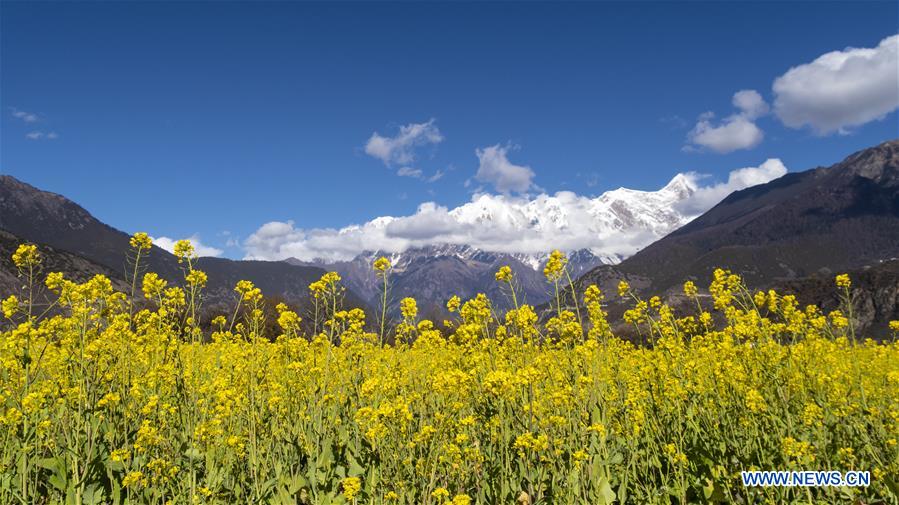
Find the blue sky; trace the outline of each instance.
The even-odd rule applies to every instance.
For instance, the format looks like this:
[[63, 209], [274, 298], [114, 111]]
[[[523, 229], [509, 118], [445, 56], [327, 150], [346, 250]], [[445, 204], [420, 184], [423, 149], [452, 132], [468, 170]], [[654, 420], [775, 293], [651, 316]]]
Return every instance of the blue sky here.
[[[853, 151], [897, 136], [896, 112], [886, 109], [847, 127], [809, 123], [790, 128], [775, 110], [743, 114], [731, 101], [737, 90], [753, 90], [774, 109], [773, 81], [793, 67], [809, 63], [825, 53], [850, 47], [873, 48], [897, 31], [899, 8], [895, 2], [763, 2], [389, 3], [213, 2], [67, 3], [0, 3], [0, 171], [73, 199], [114, 227], [177, 238], [195, 235], [234, 258], [245, 254], [223, 232], [242, 240], [267, 222], [292, 220], [298, 228], [339, 227], [384, 215], [410, 215], [426, 200], [451, 208], [471, 200], [473, 192], [503, 192], [492, 180], [474, 178], [481, 164], [475, 150], [497, 146], [511, 165], [529, 167], [533, 175], [524, 194], [568, 190], [588, 197], [619, 186], [656, 190], [679, 172], [697, 171], [725, 180], [729, 171], [779, 157], [792, 172], [835, 162]], [[715, 113], [708, 126], [713, 129], [743, 115], [764, 136], [726, 154], [688, 140], [702, 113]], [[365, 148], [374, 133], [391, 139], [406, 125], [429, 123], [438, 135], [409, 148], [407, 159], [370, 156]], [[421, 170], [421, 177], [398, 176], [402, 168]]]

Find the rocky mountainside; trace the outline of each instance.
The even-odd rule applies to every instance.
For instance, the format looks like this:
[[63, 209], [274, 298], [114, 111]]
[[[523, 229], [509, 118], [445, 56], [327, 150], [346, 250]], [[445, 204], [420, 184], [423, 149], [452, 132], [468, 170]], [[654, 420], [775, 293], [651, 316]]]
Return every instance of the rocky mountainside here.
[[691, 279], [706, 286], [715, 267], [727, 268], [742, 275], [751, 287], [788, 286], [806, 293], [802, 303], [828, 303], [821, 295], [832, 290], [818, 290], [808, 287], [831, 282], [833, 274], [845, 271], [887, 272], [871, 278], [869, 300], [865, 305], [870, 311], [860, 317], [873, 321], [882, 319], [896, 310], [890, 304], [889, 286], [891, 258], [899, 258], [899, 140], [892, 140], [853, 154], [835, 165], [786, 175], [773, 181], [733, 193], [705, 213], [617, 265], [601, 265], [578, 279], [579, 288], [594, 283], [611, 292], [619, 280], [626, 278], [634, 288], [649, 293], [677, 290], [683, 281]]
[[[82, 207], [60, 195], [39, 190], [10, 176], [0, 176], [0, 230], [5, 231], [5, 239], [33, 242], [40, 245], [42, 251], [52, 251], [59, 259], [56, 269], [69, 273], [103, 273], [119, 279], [126, 278], [127, 263], [126, 256], [129, 249], [129, 235], [100, 222]], [[316, 267], [291, 265], [283, 262], [249, 261], [237, 261], [215, 258], [199, 258], [197, 267], [208, 274], [209, 282], [206, 290], [207, 300], [206, 306], [211, 310], [232, 306], [234, 298], [233, 287], [239, 279], [251, 280], [267, 295], [280, 297], [292, 303], [304, 304], [308, 297], [308, 285], [323, 274], [324, 270]], [[156, 272], [172, 282], [180, 282], [182, 274], [175, 256], [154, 245], [146, 263], [148, 270]], [[346, 302], [352, 306], [364, 306], [364, 302], [352, 292], [347, 292]], [[14, 274], [7, 264], [2, 263], [5, 277]], [[4, 252], [4, 260], [9, 258]]]
[[[46, 305], [49, 300], [43, 284], [43, 275], [49, 272], [57, 271], [66, 272], [69, 278], [79, 282], [83, 282], [98, 274], [103, 274], [110, 278], [117, 289], [124, 290], [130, 286], [123, 279], [120, 273], [72, 253], [47, 246], [42, 246], [40, 250], [42, 259], [41, 278], [37, 283], [35, 297], [36, 303], [40, 306]], [[18, 246], [27, 241], [6, 231], [0, 230], [0, 298], [13, 294], [20, 295], [25, 279], [18, 277], [18, 272], [11, 258]]]
[[[391, 261], [390, 298], [395, 302], [404, 297], [412, 297], [427, 307], [441, 307], [453, 294], [467, 299], [479, 293], [485, 293], [501, 306], [506, 296], [500, 289], [494, 276], [500, 266], [508, 265], [514, 271], [520, 291], [528, 303], [538, 304], [548, 300], [550, 289], [545, 280], [542, 270], [548, 254], [536, 255], [494, 253], [467, 246], [443, 245], [412, 248], [401, 253], [365, 252], [349, 261], [337, 262], [305, 262], [292, 258], [285, 261], [297, 265], [316, 266], [338, 272], [348, 287], [366, 299], [372, 305], [377, 305], [382, 288], [372, 269], [372, 264], [377, 257], [385, 256]], [[569, 265], [573, 278], [603, 263], [604, 259], [595, 255], [588, 250], [580, 250], [569, 254]]]
[[[889, 335], [888, 326], [890, 321], [899, 320], [899, 260], [890, 260], [848, 271], [852, 281], [852, 294], [853, 314], [857, 327], [865, 337], [884, 338]], [[780, 281], [772, 286], [780, 293], [796, 295], [798, 300], [817, 305], [827, 312], [838, 309], [840, 304], [832, 275], [817, 274], [804, 278]]]

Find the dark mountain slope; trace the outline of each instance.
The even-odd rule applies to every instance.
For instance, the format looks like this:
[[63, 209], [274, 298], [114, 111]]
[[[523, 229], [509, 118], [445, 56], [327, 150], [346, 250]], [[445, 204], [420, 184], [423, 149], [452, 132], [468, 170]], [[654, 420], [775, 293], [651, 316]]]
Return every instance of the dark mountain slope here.
[[[300, 265], [314, 265], [337, 271], [352, 290], [361, 295], [373, 306], [379, 305], [382, 286], [372, 269], [372, 262], [382, 255], [390, 258], [394, 265], [390, 275], [390, 299], [395, 303], [404, 297], [411, 297], [416, 299], [424, 312], [441, 309], [452, 295], [457, 295], [464, 299], [471, 298], [480, 293], [486, 293], [498, 308], [507, 308], [511, 303], [495, 279], [495, 274], [500, 267], [508, 265], [514, 273], [518, 287], [518, 294], [520, 303], [540, 304], [549, 299], [551, 288], [547, 283], [540, 267], [526, 264], [517, 255], [484, 251], [468, 246], [444, 245], [412, 248], [400, 253], [365, 252], [348, 261], [325, 263], [306, 263], [291, 257], [287, 262]], [[570, 268], [577, 273], [587, 270], [600, 262], [599, 258], [586, 251], [577, 251], [570, 255]]]
[[[889, 337], [888, 325], [890, 321], [899, 320], [899, 260], [892, 260], [848, 272], [852, 280], [852, 292], [853, 315], [858, 328], [865, 337]], [[778, 292], [797, 295], [797, 299], [805, 303], [814, 303], [827, 312], [840, 308], [839, 294], [834, 287], [834, 276], [818, 274], [810, 277], [783, 281], [773, 286]]]
[[[60, 195], [40, 190], [9, 176], [0, 176], [0, 230], [4, 230], [22, 240], [46, 245], [69, 254], [68, 258], [80, 257], [88, 262], [99, 266], [115, 277], [128, 278], [126, 257], [130, 236], [99, 221], [82, 207]], [[207, 306], [211, 308], [231, 304], [234, 298], [233, 287], [238, 280], [245, 279], [252, 281], [267, 295], [277, 296], [294, 303], [304, 303], [308, 297], [308, 285], [326, 272], [321, 268], [292, 265], [282, 262], [238, 261], [216, 258], [200, 258], [196, 267], [208, 273]], [[145, 263], [147, 270], [156, 272], [172, 282], [181, 283], [182, 273], [176, 257], [155, 245]], [[364, 306], [362, 300], [351, 292], [347, 292], [346, 303], [351, 306]]]
[[[45, 275], [50, 272], [57, 271], [65, 272], [70, 279], [80, 282], [86, 281], [99, 273], [110, 278], [117, 289], [123, 290], [130, 289], [130, 285], [125, 282], [120, 274], [106, 267], [69, 252], [53, 248], [49, 246], [40, 245], [39, 249], [42, 260], [42, 265], [37, 282], [36, 299], [38, 303], [46, 303], [47, 294], [44, 288], [43, 280]], [[12, 294], [22, 295], [21, 290], [25, 280], [18, 277], [16, 268], [12, 261], [11, 257], [19, 245], [27, 241], [6, 231], [0, 230], [0, 299]]]
[[[126, 255], [130, 248], [128, 235], [99, 221], [82, 207], [61, 195], [40, 190], [10, 176], [0, 176], [0, 228], [28, 241], [47, 245], [76, 254], [108, 268], [124, 277], [127, 268]], [[178, 278], [180, 274], [176, 258], [165, 250], [154, 246], [147, 262], [149, 269], [170, 280]]]
[[[645, 295], [668, 293], [667, 300], [678, 307], [680, 297], [676, 294], [685, 280], [695, 280], [699, 286], [708, 286], [715, 267], [727, 268], [743, 276], [750, 288], [772, 288], [797, 295], [802, 304], [816, 304], [829, 311], [838, 306], [833, 278], [836, 273], [849, 272], [853, 279], [853, 300], [858, 328], [866, 336], [887, 337], [887, 322], [899, 318], [899, 201], [899, 140], [893, 140], [854, 154], [833, 166], [789, 174], [774, 181], [733, 193], [706, 213], [615, 266], [599, 266], [581, 277], [577, 282], [580, 292], [590, 284], [596, 284], [607, 293], [615, 293], [619, 280], [627, 280], [635, 290]], [[611, 296], [610, 314], [620, 315], [625, 307], [616, 296]]]
[[774, 181], [733, 193], [706, 213], [614, 267], [600, 267], [582, 276], [582, 285], [617, 276], [642, 280], [645, 288], [657, 293], [677, 286], [686, 279], [697, 279], [705, 283], [716, 267], [728, 268], [743, 275], [751, 286], [764, 285], [778, 280], [799, 278], [814, 274], [855, 269], [887, 259], [899, 256], [899, 139], [854, 154], [835, 165], [787, 175]]

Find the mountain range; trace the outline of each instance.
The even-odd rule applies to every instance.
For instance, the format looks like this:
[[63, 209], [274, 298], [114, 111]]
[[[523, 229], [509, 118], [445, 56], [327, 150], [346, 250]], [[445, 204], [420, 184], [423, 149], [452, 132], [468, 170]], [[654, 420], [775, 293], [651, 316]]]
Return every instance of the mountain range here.
[[[727, 268], [742, 275], [751, 288], [773, 287], [798, 294], [802, 302], [836, 306], [830, 286], [834, 273], [848, 271], [859, 278], [855, 292], [861, 322], [872, 327], [899, 316], [899, 253], [899, 140], [892, 140], [850, 155], [836, 165], [788, 174], [767, 183], [734, 192], [697, 218], [685, 206], [698, 190], [689, 177], [679, 176], [657, 192], [616, 189], [589, 201], [590, 220], [585, 224], [565, 214], [549, 197], [533, 205], [500, 212], [486, 200], [476, 200], [455, 210], [458, 219], [510, 221], [527, 233], [551, 228], [557, 232], [573, 226], [589, 226], [592, 233], [610, 237], [639, 230], [655, 241], [631, 255], [584, 248], [568, 252], [569, 268], [579, 290], [593, 283], [611, 293], [620, 279], [627, 279], [638, 292], [675, 294], [684, 280], [693, 280], [705, 287], [715, 267]], [[366, 252], [348, 260], [266, 261], [199, 258], [197, 267], [209, 273], [207, 308], [219, 310], [234, 303], [233, 285], [240, 279], [250, 279], [266, 293], [300, 305], [308, 302], [308, 285], [330, 269], [342, 274], [349, 306], [377, 306], [381, 288], [370, 266], [376, 257], [385, 256], [391, 261], [391, 301], [414, 296], [425, 316], [442, 317], [445, 301], [454, 294], [466, 299], [484, 291], [502, 308], [505, 295], [493, 277], [500, 266], [509, 265], [515, 273], [521, 298], [536, 306], [547, 301], [549, 289], [542, 272], [547, 255], [498, 253], [468, 245], [450, 244], [408, 248], [400, 253]], [[19, 284], [9, 257], [16, 244], [25, 241], [41, 244], [48, 270], [61, 270], [80, 280], [101, 272], [125, 286], [129, 235], [100, 222], [82, 207], [60, 195], [42, 191], [7, 175], [0, 178], [0, 289], [7, 293]], [[182, 276], [176, 257], [161, 248], [153, 247], [146, 266], [174, 283]]]
[[[389, 296], [392, 304], [405, 297], [414, 297], [426, 311], [438, 310], [453, 294], [465, 299], [484, 292], [500, 307], [506, 307], [506, 295], [495, 280], [495, 273], [501, 266], [509, 266], [514, 271], [519, 294], [527, 303], [538, 304], [548, 300], [548, 287], [542, 272], [546, 256], [500, 253], [484, 251], [467, 245], [443, 245], [411, 248], [401, 253], [388, 253], [379, 251], [365, 252], [348, 261], [326, 262], [303, 262], [294, 258], [285, 260], [292, 265], [314, 266], [338, 272], [347, 286], [373, 305], [377, 305], [383, 288], [372, 270], [372, 264], [379, 257], [387, 257], [391, 263]], [[568, 254], [571, 275], [575, 276], [603, 263], [603, 259], [585, 249]]]
[[[519, 204], [502, 203], [490, 197], [478, 198], [451, 211], [449, 216], [457, 223], [468, 224], [489, 222], [518, 235], [546, 232], [562, 235], [573, 227], [586, 226], [593, 236], [609, 238], [609, 248], [582, 248], [567, 252], [569, 273], [574, 279], [599, 265], [615, 265], [627, 256], [623, 253], [611, 251], [630, 251], [662, 237], [693, 218], [680, 206], [695, 194], [697, 187], [689, 177], [679, 174], [659, 191], [640, 191], [622, 187], [579, 203], [584, 215], [574, 216], [560, 199], [566, 196], [545, 196]], [[404, 297], [412, 297], [429, 308], [441, 307], [453, 294], [466, 299], [485, 292], [501, 309], [507, 306], [506, 296], [495, 281], [494, 274], [501, 266], [508, 265], [514, 272], [520, 294], [529, 303], [536, 305], [548, 301], [551, 291], [542, 272], [550, 251], [529, 254], [498, 252], [469, 245], [442, 244], [408, 248], [401, 252], [366, 251], [349, 260], [339, 261], [320, 259], [305, 261], [294, 258], [286, 259], [289, 264], [318, 267], [339, 272], [347, 286], [373, 305], [377, 305], [382, 288], [372, 270], [372, 263], [377, 257], [386, 256], [391, 262], [391, 299], [395, 302]], [[389, 226], [395, 220], [387, 218], [372, 225]], [[622, 237], [634, 242], [624, 243]]]

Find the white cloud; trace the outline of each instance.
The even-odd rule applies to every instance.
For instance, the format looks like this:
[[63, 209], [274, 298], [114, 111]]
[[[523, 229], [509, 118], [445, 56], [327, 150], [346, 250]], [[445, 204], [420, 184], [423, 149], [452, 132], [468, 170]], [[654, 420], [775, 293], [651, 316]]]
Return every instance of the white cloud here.
[[[765, 183], [787, 174], [787, 169], [780, 159], [767, 160], [757, 167], [750, 167], [738, 169], [731, 171], [727, 181], [706, 186], [698, 187], [690, 198], [678, 203], [676, 207], [687, 215], [699, 215], [712, 207], [734, 191]], [[698, 181], [702, 179], [701, 175], [689, 172], [688, 176], [694, 181]]]
[[714, 113], [708, 111], [700, 116], [698, 122], [688, 134], [688, 144], [683, 150], [690, 151], [704, 148], [723, 154], [742, 149], [748, 149], [756, 146], [764, 139], [764, 133], [753, 121], [769, 112], [769, 106], [756, 90], [740, 90], [733, 95], [732, 103], [740, 112], [727, 117], [718, 125], [714, 125]]
[[[193, 245], [198, 256], [203, 257], [217, 257], [222, 255], [224, 251], [220, 249], [202, 244], [198, 235], [195, 234], [187, 238]], [[174, 246], [178, 239], [173, 239], [168, 237], [162, 236], [160, 237], [151, 237], [153, 244], [169, 252], [174, 253]]]
[[417, 178], [423, 178], [423, 173], [420, 169], [416, 169], [409, 167], [402, 167], [397, 170], [397, 175], [402, 176]]
[[507, 194], [511, 192], [525, 193], [534, 187], [532, 180], [536, 175], [530, 167], [512, 164], [507, 157], [508, 147], [497, 145], [475, 150], [479, 161], [479, 167], [474, 179], [492, 185], [497, 191]]
[[39, 116], [36, 114], [12, 108], [12, 116], [23, 121], [27, 123], [33, 123], [39, 121]]
[[767, 114], [769, 110], [769, 106], [758, 92], [754, 90], [740, 90], [734, 94], [732, 101], [733, 105], [741, 111], [741, 116], [751, 120]]
[[716, 126], [708, 119], [700, 119], [688, 135], [689, 141], [694, 145], [710, 149], [715, 152], [724, 154], [737, 150], [751, 148], [759, 144], [764, 138], [764, 133], [754, 122], [740, 115], [736, 115], [725, 119], [721, 124]]
[[424, 181], [428, 183], [432, 183], [442, 178], [445, 174], [445, 172], [439, 169], [430, 176], [426, 176], [422, 170], [411, 167], [403, 166], [398, 169], [396, 173], [398, 176], [409, 177]]
[[25, 137], [30, 140], [43, 140], [41, 139], [53, 140], [58, 138], [58, 134], [55, 132], [47, 132], [47, 133], [40, 131], [33, 131], [25, 134]]
[[380, 160], [389, 167], [398, 165], [407, 166], [416, 160], [415, 150], [420, 147], [431, 144], [438, 144], [443, 141], [443, 136], [435, 124], [436, 120], [432, 119], [424, 123], [413, 123], [400, 127], [399, 133], [392, 137], [383, 136], [376, 132], [372, 134], [365, 146], [365, 153]]
[[899, 34], [884, 38], [876, 48], [848, 48], [827, 53], [808, 63], [793, 67], [773, 82], [775, 113], [786, 126], [794, 128], [810, 127], [820, 134], [839, 132], [882, 118], [899, 107]]
[[[11, 107], [11, 116], [28, 124], [40, 122], [42, 118], [37, 114], [21, 110]], [[34, 130], [26, 133], [25, 138], [29, 140], [54, 140], [60, 137], [55, 131], [48, 131]]]
[[367, 222], [338, 229], [305, 229], [296, 227], [294, 222], [270, 222], [263, 225], [244, 242], [245, 258], [275, 260], [294, 257], [304, 260], [347, 260], [364, 251], [400, 252], [410, 247], [440, 244], [465, 244], [489, 251], [530, 254], [544, 253], [554, 248], [573, 250], [587, 248], [599, 255], [628, 256], [705, 211], [733, 191], [764, 182], [783, 175], [786, 169], [780, 161], [772, 158], [758, 167], [743, 168], [731, 172], [726, 182], [701, 185], [704, 177], [695, 173], [678, 174], [664, 189], [652, 192], [620, 188], [592, 198], [565, 191], [551, 195], [521, 196], [486, 194], [473, 194], [471, 201], [452, 209], [432, 202], [424, 202], [412, 215], [378, 217]]
[[[772, 86], [774, 94], [774, 114], [787, 126], [793, 128], [810, 127], [820, 134], [837, 132], [844, 133], [852, 128], [884, 117], [899, 107], [899, 34], [884, 38], [876, 48], [849, 48], [824, 54], [811, 62], [793, 67], [775, 80]], [[734, 94], [732, 104], [740, 111], [715, 124], [712, 113], [703, 114], [689, 134], [685, 151], [707, 149], [721, 154], [756, 146], [763, 140], [764, 134], [754, 121], [769, 112], [769, 106], [756, 90], [741, 90]]]

